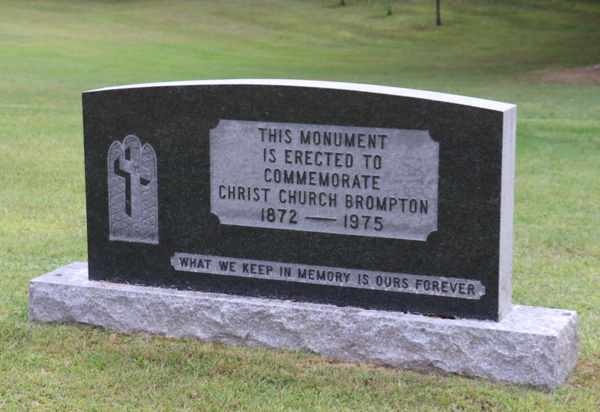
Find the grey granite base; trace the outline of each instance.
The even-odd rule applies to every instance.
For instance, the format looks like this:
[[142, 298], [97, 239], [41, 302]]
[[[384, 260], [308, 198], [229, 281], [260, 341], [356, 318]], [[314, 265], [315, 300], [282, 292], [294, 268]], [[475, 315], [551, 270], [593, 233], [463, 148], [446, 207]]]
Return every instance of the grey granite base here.
[[432, 318], [417, 315], [339, 307], [327, 305], [242, 297], [92, 281], [88, 280], [87, 263], [76, 262], [34, 279], [29, 283], [29, 319], [36, 321], [98, 325], [125, 333], [140, 333], [173, 337], [192, 337], [205, 341], [218, 341], [232, 345], [254, 345], [266, 348], [288, 348], [308, 351], [343, 360], [370, 363], [398, 368], [442, 371], [477, 376], [494, 380], [545, 387], [554, 387], [561, 384], [575, 365], [579, 343], [577, 312], [572, 311], [514, 305], [510, 313], [500, 322]]

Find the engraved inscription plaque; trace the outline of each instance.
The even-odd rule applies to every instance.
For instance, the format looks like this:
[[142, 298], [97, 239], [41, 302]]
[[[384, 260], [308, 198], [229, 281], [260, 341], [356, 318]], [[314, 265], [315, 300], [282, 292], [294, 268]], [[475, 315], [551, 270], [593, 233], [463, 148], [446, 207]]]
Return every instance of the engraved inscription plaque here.
[[210, 133], [211, 161], [211, 210], [223, 224], [352, 235], [425, 241], [430, 233], [437, 229], [437, 216], [439, 143], [433, 140], [427, 130], [412, 130], [226, 120], [222, 120]]
[[409, 274], [389, 273], [365, 270], [293, 264], [283, 264], [279, 262], [263, 261], [181, 253], [175, 253], [171, 259], [171, 265], [178, 271], [215, 274], [281, 281], [307, 283], [333, 286], [437, 296], [444, 296], [465, 299], [480, 299], [485, 293], [485, 287], [478, 281], [464, 279], [435, 276], [418, 276]]

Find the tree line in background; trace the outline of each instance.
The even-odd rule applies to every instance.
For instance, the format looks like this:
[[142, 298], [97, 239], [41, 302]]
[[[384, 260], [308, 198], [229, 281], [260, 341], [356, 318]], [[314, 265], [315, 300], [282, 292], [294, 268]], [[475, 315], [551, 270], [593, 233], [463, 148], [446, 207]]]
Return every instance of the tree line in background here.
[[[436, 23], [437, 27], [442, 25], [440, 11], [440, 0], [435, 0], [436, 4]], [[391, 15], [393, 14], [392, 5], [392, 0], [380, 0], [386, 9], [387, 15]], [[346, 4], [345, 0], [340, 0], [340, 6], [346, 6]], [[369, 3], [373, 1], [369, 0]]]

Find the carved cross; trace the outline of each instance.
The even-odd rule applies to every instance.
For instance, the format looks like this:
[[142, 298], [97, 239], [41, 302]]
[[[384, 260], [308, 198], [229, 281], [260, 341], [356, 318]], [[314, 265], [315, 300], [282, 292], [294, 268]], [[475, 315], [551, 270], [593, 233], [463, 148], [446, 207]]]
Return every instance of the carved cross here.
[[131, 147], [125, 150], [125, 156], [117, 159], [115, 166], [115, 173], [126, 179], [126, 213], [137, 222], [141, 222], [141, 186], [149, 184], [153, 177], [151, 171], [147, 168], [140, 165], [139, 152], [137, 149], [133, 155], [138, 159], [132, 159]]

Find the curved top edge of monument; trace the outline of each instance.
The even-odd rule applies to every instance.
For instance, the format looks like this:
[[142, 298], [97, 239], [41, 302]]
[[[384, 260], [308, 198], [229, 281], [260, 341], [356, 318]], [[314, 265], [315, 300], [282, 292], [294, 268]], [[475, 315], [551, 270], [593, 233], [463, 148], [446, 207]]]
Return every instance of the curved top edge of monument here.
[[279, 79], [224, 79], [222, 80], [207, 80], [185, 81], [161, 82], [127, 85], [108, 87], [86, 91], [85, 93], [125, 89], [157, 87], [168, 87], [214, 85], [249, 85], [272, 86], [290, 86], [354, 91], [392, 95], [438, 101], [504, 112], [517, 106], [512, 104], [477, 98], [443, 93], [395, 87], [355, 83], [323, 81]]

